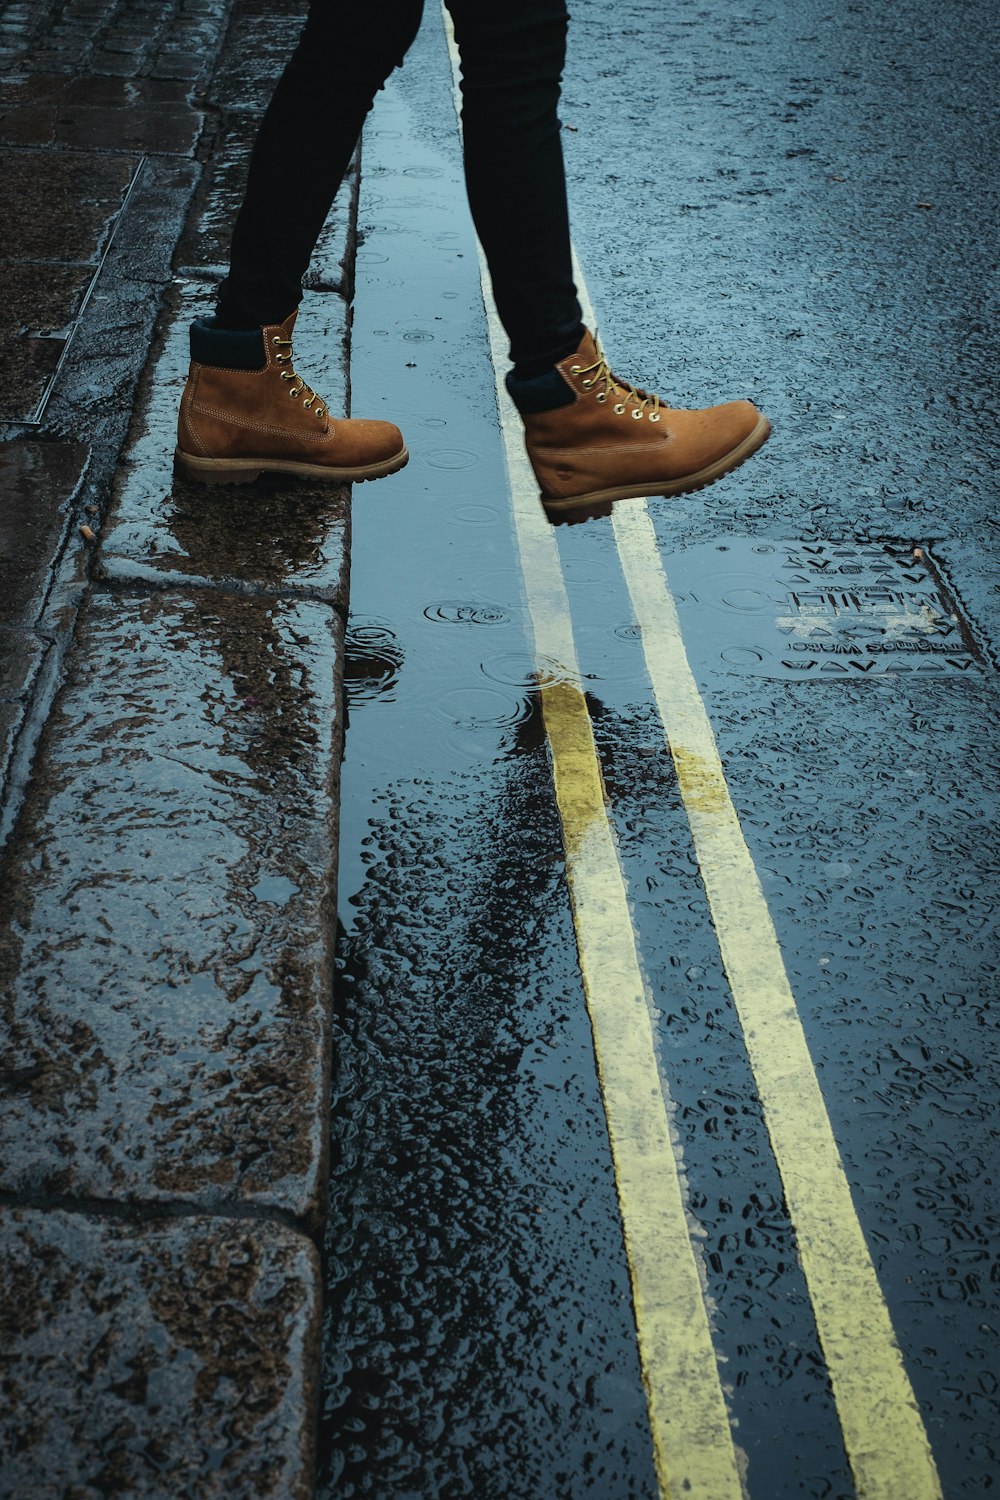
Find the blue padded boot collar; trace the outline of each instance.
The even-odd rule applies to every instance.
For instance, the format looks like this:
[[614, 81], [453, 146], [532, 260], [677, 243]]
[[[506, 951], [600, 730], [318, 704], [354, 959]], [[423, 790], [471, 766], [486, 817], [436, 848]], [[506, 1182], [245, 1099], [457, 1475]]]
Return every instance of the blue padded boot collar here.
[[200, 318], [193, 322], [190, 329], [190, 352], [192, 361], [214, 367], [234, 370], [255, 371], [264, 369], [267, 362], [261, 329], [245, 330], [224, 329], [217, 326], [214, 318]]
[[557, 369], [553, 368], [539, 375], [525, 379], [518, 379], [511, 370], [505, 377], [506, 388], [521, 415], [537, 414], [573, 404], [577, 399], [576, 394]]

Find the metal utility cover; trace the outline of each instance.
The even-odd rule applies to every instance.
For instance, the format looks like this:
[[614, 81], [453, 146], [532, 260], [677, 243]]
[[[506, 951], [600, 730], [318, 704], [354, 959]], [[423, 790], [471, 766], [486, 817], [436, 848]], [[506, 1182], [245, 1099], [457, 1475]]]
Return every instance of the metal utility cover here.
[[666, 561], [691, 656], [704, 669], [785, 680], [848, 680], [892, 674], [963, 674], [977, 667], [972, 635], [942, 588], [927, 547], [910, 543], [795, 541], [732, 537], [679, 550]]

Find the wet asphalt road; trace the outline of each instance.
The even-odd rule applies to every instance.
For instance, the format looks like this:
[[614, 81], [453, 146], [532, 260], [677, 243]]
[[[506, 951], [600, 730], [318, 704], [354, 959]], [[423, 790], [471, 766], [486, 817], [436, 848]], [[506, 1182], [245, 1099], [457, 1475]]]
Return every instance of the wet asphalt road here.
[[[990, 832], [995, 785], [997, 590], [991, 552], [996, 196], [989, 114], [997, 76], [985, 5], [852, 7], [634, 5], [625, 17], [579, 0], [563, 109], [577, 248], [615, 366], [681, 405], [752, 395], [775, 420], [775, 438], [743, 471], [697, 497], [651, 504], [657, 547], [741, 827], [763, 889], [854, 1205], [947, 1497], [989, 1494], [997, 1472], [996, 855]], [[654, 1497], [659, 1494], [611, 1156], [579, 962], [504, 460], [441, 23], [432, 6], [408, 64], [380, 100], [365, 137], [353, 354], [353, 411], [400, 421], [414, 457], [404, 474], [355, 492], [341, 901], [321, 1493], [339, 1496]], [[594, 521], [557, 532], [580, 664], [631, 914], [718, 1369], [745, 1491], [754, 1500], [853, 1496], [857, 1492], [785, 1190], [705, 891], [711, 880], [669, 752], [611, 524]]]

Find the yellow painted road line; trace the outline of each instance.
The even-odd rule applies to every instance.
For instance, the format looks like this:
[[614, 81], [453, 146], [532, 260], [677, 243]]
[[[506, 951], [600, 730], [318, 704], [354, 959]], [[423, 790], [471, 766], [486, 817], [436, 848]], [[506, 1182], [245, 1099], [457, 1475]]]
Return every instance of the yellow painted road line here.
[[[738, 1013], [793, 1226], [857, 1493], [866, 1500], [940, 1500], [942, 1492], [930, 1445], [857, 1215], [760, 881], [733, 804], [709, 718], [692, 672], [645, 500], [617, 503], [612, 512], [615, 538], [641, 637], [653, 692], [674, 764], [726, 974]], [[592, 328], [597, 324], [579, 261], [574, 264], [584, 318]]]
[[[734, 997], [788, 1204], [858, 1494], [865, 1500], [941, 1500], [941, 1482], [854, 1205], [760, 882], [734, 808], [711, 726], [691, 671], [645, 501], [631, 501], [613, 509], [615, 537], [642, 636], [651, 683], [678, 777], [726, 974]], [[660, 1486], [665, 1496], [738, 1496], [741, 1491], [696, 1263], [693, 1257], [623, 878], [608, 820], [590, 720], [582, 690], [555, 536], [541, 512], [517, 417], [498, 378], [498, 394], [520, 556], [541, 671], [558, 663], [568, 680], [543, 683], [541, 697], [563, 830], [578, 946], [612, 1144]], [[486, 295], [494, 369], [506, 360], [503, 335]], [[585, 319], [596, 326], [582, 274], [576, 267]], [[454, 38], [446, 18], [453, 71], [458, 74]]]
[[643, 644], [653, 691], [673, 758], [723, 962], [740, 1020], [793, 1226], [858, 1495], [868, 1500], [941, 1500], [941, 1488], [927, 1436], [857, 1215], [761, 885], [731, 798], [713, 732], [686, 655], [675, 605], [661, 564], [657, 541], [645, 502], [626, 502], [614, 508], [614, 531]]
[[[657, 1477], [664, 1500], [739, 1500], [743, 1492], [688, 1223], [624, 883], [608, 815], [591, 722], [582, 688], [563, 575], [554, 535], [538, 503], [536, 482], [524, 453], [520, 424], [498, 374], [506, 360], [505, 340], [488, 293], [488, 272], [479, 253], [518, 545], [541, 679], [540, 698], [551, 753], [581, 970], [593, 1032], [631, 1277], [639, 1348], [652, 1432]], [[457, 53], [447, 16], [447, 30], [457, 93]]]

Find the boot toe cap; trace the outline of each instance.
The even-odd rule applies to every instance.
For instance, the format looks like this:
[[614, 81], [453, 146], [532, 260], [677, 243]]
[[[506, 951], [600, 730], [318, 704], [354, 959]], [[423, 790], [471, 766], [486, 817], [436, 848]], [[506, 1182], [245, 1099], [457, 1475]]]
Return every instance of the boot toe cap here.
[[687, 414], [676, 413], [674, 459], [682, 459], [686, 467], [693, 471], [718, 463], [730, 455], [738, 453], [747, 445], [756, 446], [757, 435], [761, 435], [761, 442], [769, 429], [767, 420], [752, 402], [742, 399]]
[[747, 400], [727, 402], [721, 406], [709, 409], [714, 427], [721, 445], [727, 448], [736, 446], [741, 443], [755, 431], [762, 420], [762, 414], [754, 404]]
[[399, 455], [405, 448], [403, 436], [400, 429], [393, 423], [377, 419], [352, 419], [340, 425], [341, 434], [347, 438], [353, 451], [352, 455], [360, 462], [376, 463], [390, 460]]

